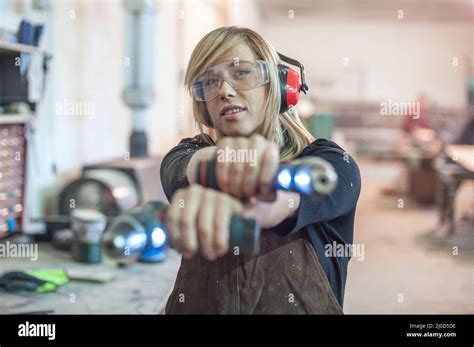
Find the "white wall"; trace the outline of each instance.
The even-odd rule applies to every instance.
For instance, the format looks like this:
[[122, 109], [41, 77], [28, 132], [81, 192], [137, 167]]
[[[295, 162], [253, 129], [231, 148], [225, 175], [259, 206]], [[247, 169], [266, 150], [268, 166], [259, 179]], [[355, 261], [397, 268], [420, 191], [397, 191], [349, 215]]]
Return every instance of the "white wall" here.
[[235, 25], [249, 28], [258, 32], [260, 31], [261, 27], [261, 21], [259, 9], [257, 5], [257, 1], [247, 0], [229, 0], [228, 3], [229, 12], [228, 25]]
[[[307, 73], [307, 78], [313, 93], [318, 99], [352, 100], [357, 99], [376, 101], [386, 99], [413, 100], [419, 92], [423, 92], [431, 99], [444, 106], [463, 107], [466, 103], [465, 65], [464, 56], [469, 55], [474, 64], [472, 45], [472, 24], [447, 22], [439, 23], [421, 21], [417, 22], [394, 19], [390, 21], [356, 21], [336, 19], [326, 19], [321, 17], [309, 18], [296, 12], [293, 19], [282, 16], [262, 24], [262, 33], [282, 52], [299, 59], [304, 63]], [[459, 67], [453, 67], [453, 57], [459, 57]], [[344, 66], [344, 57], [348, 57], [348, 66]]]
[[95, 2], [62, 1], [53, 3], [54, 23], [54, 43], [52, 68], [54, 91], [54, 106], [65, 101], [79, 103], [91, 103], [95, 112], [91, 114], [78, 114], [70, 115], [53, 112], [54, 124], [55, 150], [58, 172], [66, 172], [79, 168], [84, 163], [90, 163], [124, 156], [127, 149], [127, 137], [130, 121], [128, 110], [121, 100], [121, 93], [123, 86], [124, 52], [123, 45], [123, 7], [120, 2], [101, 1]]
[[[66, 171], [79, 167], [84, 163], [123, 157], [127, 153], [131, 120], [130, 111], [123, 102], [121, 96], [124, 80], [124, 9], [121, 1], [106, 1], [88, 2], [78, 1], [72, 5], [63, 2], [55, 3], [56, 51], [61, 58], [57, 60], [55, 79], [55, 100], [70, 99], [92, 101], [96, 107], [96, 117], [72, 117], [72, 119], [58, 117], [58, 143], [69, 143], [66, 156], [59, 155], [61, 163], [60, 169]], [[176, 114], [178, 113], [179, 78], [177, 48], [178, 39], [176, 30], [178, 19], [177, 4], [169, 1], [156, 3], [155, 59], [154, 64], [155, 90], [155, 99], [148, 115], [148, 128], [149, 150], [151, 154], [162, 153], [169, 144], [175, 141], [177, 130]], [[70, 8], [76, 8], [76, 20], [69, 19]]]

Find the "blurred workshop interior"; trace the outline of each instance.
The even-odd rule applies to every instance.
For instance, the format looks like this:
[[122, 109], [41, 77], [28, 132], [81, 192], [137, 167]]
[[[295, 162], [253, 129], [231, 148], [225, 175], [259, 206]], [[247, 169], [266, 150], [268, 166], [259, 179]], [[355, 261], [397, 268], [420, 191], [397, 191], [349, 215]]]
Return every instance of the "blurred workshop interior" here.
[[191, 100], [182, 83], [191, 52], [201, 38], [214, 28], [233, 25], [248, 27], [262, 34], [279, 51], [303, 62], [310, 93], [301, 96], [297, 108], [306, 126], [315, 137], [332, 139], [356, 159], [362, 172], [362, 190], [357, 211], [354, 243], [364, 246], [362, 256], [351, 259], [345, 292], [344, 313], [474, 313], [474, 33], [473, 4], [472, 0], [272, 0], [172, 1], [0, 0], [0, 243], [37, 243], [37, 260], [3, 255], [0, 261], [0, 275], [15, 270], [53, 278], [57, 287], [50, 293], [20, 293], [0, 287], [0, 314], [27, 312], [82, 313], [160, 313], [173, 286], [181, 256], [164, 245], [119, 266], [102, 255], [98, 239], [94, 249], [84, 248], [74, 231], [84, 222], [101, 231], [106, 227], [104, 217], [115, 217], [145, 202], [166, 199], [160, 184], [159, 167], [161, 158], [183, 138], [198, 134], [191, 113]]

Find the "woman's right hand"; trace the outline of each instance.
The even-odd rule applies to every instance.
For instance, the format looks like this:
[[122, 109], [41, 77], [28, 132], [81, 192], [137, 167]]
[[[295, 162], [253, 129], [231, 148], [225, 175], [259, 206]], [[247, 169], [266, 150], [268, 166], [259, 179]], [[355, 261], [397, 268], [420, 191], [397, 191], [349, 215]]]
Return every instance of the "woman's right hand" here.
[[[188, 164], [187, 171], [187, 176], [190, 183], [196, 182], [196, 174], [198, 162], [212, 159], [216, 159], [216, 179], [220, 190], [229, 194], [235, 197], [241, 201], [247, 201], [254, 197], [262, 201], [273, 202], [276, 198], [276, 194], [272, 189], [273, 180], [279, 165], [279, 151], [276, 145], [257, 133], [247, 138], [245, 137], [224, 137], [219, 140], [215, 146], [207, 147], [196, 152], [191, 158]], [[245, 158], [234, 158], [237, 159], [248, 159], [246, 160], [234, 160], [227, 154], [232, 153], [237, 155], [240, 154]]]
[[170, 243], [187, 259], [193, 257], [195, 253], [199, 251], [205, 258], [212, 261], [228, 252], [229, 244], [229, 233], [231, 216], [242, 212], [243, 208], [242, 204], [236, 199], [224, 193], [195, 184], [191, 185], [175, 192], [166, 214], [166, 221], [169, 231], [169, 235]]
[[[272, 188], [273, 180], [278, 168], [279, 162], [279, 151], [277, 145], [269, 141], [259, 134], [255, 134], [249, 137], [224, 137], [217, 142], [216, 151], [217, 158], [216, 169], [216, 176], [219, 189], [237, 198], [242, 201], [248, 201], [255, 196], [259, 200], [271, 202], [276, 199], [276, 195]], [[232, 158], [229, 153], [234, 154], [235, 158]]]

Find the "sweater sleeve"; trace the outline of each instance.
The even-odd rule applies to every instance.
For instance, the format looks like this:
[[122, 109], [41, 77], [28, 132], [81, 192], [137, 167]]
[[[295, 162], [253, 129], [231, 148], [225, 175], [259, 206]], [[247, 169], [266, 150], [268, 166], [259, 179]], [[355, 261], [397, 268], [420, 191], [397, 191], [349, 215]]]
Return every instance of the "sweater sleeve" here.
[[199, 150], [210, 145], [202, 139], [201, 135], [194, 136], [196, 137], [182, 139], [177, 146], [173, 147], [165, 156], [162, 161], [160, 171], [160, 177], [164, 192], [170, 202], [174, 193], [179, 189], [184, 188], [190, 184], [187, 178], [187, 166], [193, 154], [194, 154]]

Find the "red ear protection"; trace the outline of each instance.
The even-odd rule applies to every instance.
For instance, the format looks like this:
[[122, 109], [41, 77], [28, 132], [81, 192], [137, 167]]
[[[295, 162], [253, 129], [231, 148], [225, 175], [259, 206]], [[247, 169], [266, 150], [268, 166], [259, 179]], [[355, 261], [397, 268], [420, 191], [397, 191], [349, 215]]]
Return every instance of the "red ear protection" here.
[[280, 84], [281, 97], [280, 108], [280, 113], [286, 112], [289, 108], [296, 105], [298, 101], [299, 95], [301, 91], [306, 94], [309, 88], [305, 82], [304, 70], [304, 66], [299, 62], [295, 60], [278, 53], [278, 55], [282, 61], [299, 67], [301, 72], [301, 85], [300, 82], [300, 76], [297, 71], [285, 65], [279, 64], [278, 69]]

